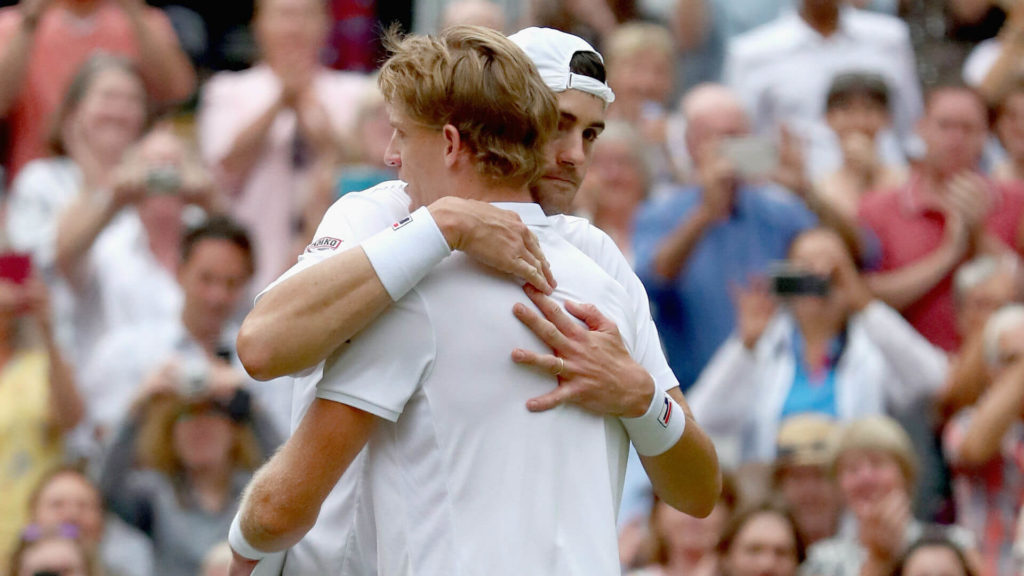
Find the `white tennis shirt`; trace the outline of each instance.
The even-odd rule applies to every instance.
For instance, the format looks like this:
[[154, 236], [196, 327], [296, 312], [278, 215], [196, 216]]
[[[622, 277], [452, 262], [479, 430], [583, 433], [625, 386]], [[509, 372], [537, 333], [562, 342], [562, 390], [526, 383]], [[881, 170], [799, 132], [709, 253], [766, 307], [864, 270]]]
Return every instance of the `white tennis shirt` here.
[[[356, 459], [325, 503], [316, 525], [305, 538], [288, 553], [284, 574], [375, 574], [376, 532], [370, 483], [361, 481], [369, 476], [370, 470], [364, 467], [365, 452]], [[668, 390], [678, 385], [665, 359], [650, 313], [646, 291], [610, 238], [583, 219], [565, 216], [547, 218], [544, 234], [562, 236], [591, 258], [626, 291], [625, 304], [619, 303], [624, 319], [614, 318], [626, 341], [632, 345], [633, 356], [653, 377], [659, 389]], [[409, 199], [401, 182], [388, 182], [364, 192], [349, 194], [338, 201], [326, 215], [309, 250], [301, 256], [299, 262], [264, 292], [290, 276], [358, 243], [407, 216]], [[324, 368], [324, 363], [297, 375], [293, 405], [293, 430], [311, 402]], [[520, 411], [528, 425], [534, 425], [532, 418], [545, 415], [528, 414], [523, 407], [525, 399], [553, 389], [554, 379], [546, 376], [538, 393], [505, 397], [500, 401], [507, 408]], [[601, 523], [614, 535], [614, 516], [621, 487], [621, 465], [616, 461], [615, 466], [605, 468], [606, 488], [614, 487], [610, 521]], [[517, 337], [494, 349], [501, 357], [497, 366], [511, 365], [508, 355], [512, 348], [538, 342], [524, 327]], [[490, 337], [490, 327], [481, 315], [469, 315], [464, 332], [480, 339], [482, 334]], [[519, 324], [511, 315], [512, 300], [506, 300], [491, 311], [503, 319]], [[514, 471], [501, 479], [524, 491], [521, 479], [527, 471]], [[578, 300], [597, 304], [608, 315], [601, 301], [587, 298], [591, 294], [581, 294]], [[385, 389], [389, 380], [378, 373], [375, 379], [379, 388]], [[560, 286], [572, 272], [556, 269]], [[586, 537], [586, 551], [595, 551], [598, 541]], [[539, 211], [535, 206], [528, 217], [540, 223]], [[506, 542], [502, 548], [518, 558], [523, 551], [513, 551]], [[512, 291], [516, 299], [524, 298], [518, 286], [513, 284]], [[547, 510], [565, 513], [561, 503]], [[500, 447], [492, 450], [505, 463]], [[581, 494], [573, 490], [571, 500], [578, 501]], [[388, 351], [393, 362], [399, 355], [393, 350]], [[564, 567], [554, 566], [551, 570], [561, 574]], [[390, 552], [382, 550], [381, 557], [390, 557]], [[563, 463], [569, 465], [577, 460], [565, 459]], [[497, 506], [501, 501], [494, 499], [489, 505]], [[486, 538], [495, 538], [502, 532], [495, 532]], [[452, 257], [444, 264], [455, 266]], [[619, 570], [616, 555], [613, 570]], [[613, 429], [620, 425], [612, 418]], [[539, 540], [540, 531], [532, 535]]]

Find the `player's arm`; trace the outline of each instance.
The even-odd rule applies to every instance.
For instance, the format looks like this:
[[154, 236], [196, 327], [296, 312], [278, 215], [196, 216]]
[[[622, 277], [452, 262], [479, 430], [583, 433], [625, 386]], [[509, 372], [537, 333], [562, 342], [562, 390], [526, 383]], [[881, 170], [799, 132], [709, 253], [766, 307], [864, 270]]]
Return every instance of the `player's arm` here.
[[565, 314], [555, 301], [526, 286], [526, 292], [542, 314], [536, 313], [520, 303], [514, 307], [513, 313], [555, 352], [542, 355], [523, 349], [512, 351], [513, 361], [538, 367], [558, 376], [560, 385], [550, 393], [530, 400], [526, 406], [532, 411], [546, 410], [570, 402], [595, 413], [620, 417], [629, 432], [658, 496], [677, 509], [694, 516], [707, 516], [717, 502], [721, 482], [717, 456], [713, 444], [694, 419], [678, 385], [666, 392], [657, 386], [651, 374], [632, 357], [624, 345], [617, 327], [592, 305], [567, 302]]
[[555, 283], [536, 239], [515, 213], [497, 208], [486, 203], [447, 196], [414, 213], [411, 224], [392, 230], [385, 230], [370, 238], [359, 247], [341, 252], [286, 279], [263, 295], [243, 322], [237, 344], [239, 357], [249, 373], [256, 379], [265, 380], [307, 369], [322, 361], [340, 345], [361, 331], [417, 283], [452, 250], [461, 250], [487, 266], [519, 277], [548, 293]]
[[256, 474], [247, 488], [231, 531], [231, 544], [235, 556], [233, 572], [240, 565], [253, 564], [263, 555], [283, 550], [297, 543], [315, 524], [321, 505], [352, 461], [367, 441], [377, 418], [369, 413], [344, 404], [318, 398], [313, 403], [295, 433], [285, 444]]

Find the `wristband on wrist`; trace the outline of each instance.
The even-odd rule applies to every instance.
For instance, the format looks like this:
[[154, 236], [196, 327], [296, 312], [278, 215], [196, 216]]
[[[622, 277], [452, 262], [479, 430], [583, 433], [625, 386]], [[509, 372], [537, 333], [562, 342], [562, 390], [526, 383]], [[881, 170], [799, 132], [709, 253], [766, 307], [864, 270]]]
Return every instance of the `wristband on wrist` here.
[[390, 229], [378, 233], [363, 242], [362, 247], [370, 262], [388, 293], [394, 301], [399, 300], [420, 281], [439, 263], [452, 252], [429, 210], [422, 206], [407, 217], [392, 225]]
[[245, 538], [242, 532], [240, 524], [241, 511], [235, 515], [229, 530], [228, 541], [230, 546], [235, 552], [244, 557], [251, 560], [258, 561], [269, 555], [269, 553], [258, 550], [249, 543]]
[[643, 456], [655, 456], [665, 452], [675, 445], [684, 432], [686, 421], [685, 413], [676, 401], [666, 391], [656, 390], [652, 398], [651, 404], [644, 415], [634, 418], [620, 418], [634, 446], [639, 454]]

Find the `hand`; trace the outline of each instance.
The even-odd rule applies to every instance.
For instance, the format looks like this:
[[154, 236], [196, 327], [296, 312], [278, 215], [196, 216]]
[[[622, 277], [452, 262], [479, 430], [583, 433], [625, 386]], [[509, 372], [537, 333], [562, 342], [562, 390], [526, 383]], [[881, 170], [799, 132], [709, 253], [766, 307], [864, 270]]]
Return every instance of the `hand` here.
[[150, 399], [157, 396], [178, 394], [179, 390], [181, 377], [177, 365], [179, 360], [171, 359], [148, 374], [137, 391], [131, 405], [131, 411], [138, 414], [141, 409], [149, 403]]
[[20, 315], [24, 311], [25, 303], [24, 289], [19, 285], [7, 280], [0, 280], [0, 315], [8, 318]]
[[232, 558], [229, 570], [229, 576], [250, 576], [259, 562], [254, 560], [251, 560], [240, 555], [232, 549]]
[[832, 280], [835, 288], [846, 300], [846, 304], [854, 311], [860, 311], [870, 303], [873, 298], [871, 291], [859, 273], [856, 266], [845, 245], [839, 237], [833, 234], [829, 234], [823, 238], [822, 249], [830, 265], [829, 276]]
[[318, 156], [333, 153], [340, 145], [330, 117], [325, 107], [310, 89], [300, 96], [295, 108], [297, 119], [298, 129], [307, 140]]
[[280, 67], [275, 69], [281, 84], [281, 90], [280, 101], [284, 106], [296, 109], [306, 93], [310, 91], [313, 75], [313, 71], [308, 65], [302, 64], [295, 58], [288, 58], [286, 54], [281, 56], [285, 61]]
[[991, 208], [989, 185], [985, 178], [973, 171], [964, 171], [951, 178], [946, 185], [946, 193], [942, 199], [946, 207], [960, 214], [972, 238], [983, 232], [985, 220]]
[[784, 125], [779, 128], [780, 137], [779, 154], [779, 163], [771, 178], [778, 184], [797, 194], [802, 196], [810, 190], [810, 185], [807, 177], [802, 146], [799, 138]]
[[[512, 351], [512, 359], [517, 363], [534, 366], [558, 377], [558, 386], [553, 392], [528, 400], [527, 409], [536, 412], [548, 410], [569, 402], [597, 414], [627, 417], [636, 417], [646, 413], [655, 390], [653, 380], [643, 367], [633, 361], [622, 342], [618, 328], [592, 305], [567, 302], [566, 309], [575, 319], [566, 314], [556, 302], [530, 286], [524, 286], [524, 291], [542, 313], [542, 317], [521, 302], [513, 307], [514, 315], [553, 350], [553, 354], [541, 354], [518, 348]], [[586, 325], [581, 325], [576, 319], [583, 321]]]
[[245, 380], [245, 375], [229, 363], [219, 358], [209, 359], [209, 371], [207, 379], [207, 387], [209, 395], [217, 399], [226, 400], [230, 400], [237, 390], [244, 386]]
[[738, 180], [735, 168], [730, 161], [719, 152], [716, 146], [707, 145], [703, 147], [700, 152], [701, 161], [697, 165], [697, 179], [702, 191], [700, 208], [711, 221], [725, 220], [732, 210]]
[[486, 266], [518, 277], [544, 293], [550, 294], [556, 284], [547, 261], [535, 236], [514, 212], [500, 209], [487, 203], [453, 197], [445, 197], [434, 202], [428, 208], [452, 250], [461, 250]]
[[147, 168], [141, 160], [137, 149], [133, 149], [126, 153], [122, 161], [113, 172], [110, 181], [112, 200], [116, 207], [123, 207], [135, 204], [145, 198], [148, 192], [146, 180]]
[[858, 515], [859, 540], [869, 554], [880, 560], [891, 561], [897, 558], [902, 548], [906, 527], [911, 518], [910, 503], [906, 494], [898, 490], [890, 493], [877, 502], [872, 503]]
[[191, 154], [186, 153], [181, 164], [181, 186], [180, 191], [184, 200], [188, 203], [194, 204], [200, 207], [209, 214], [219, 214], [226, 211], [223, 200], [211, 174], [197, 157]]
[[737, 332], [745, 348], [752, 351], [774, 316], [777, 304], [775, 298], [762, 283], [756, 283], [750, 288], [734, 287], [733, 292], [736, 306], [737, 326]]

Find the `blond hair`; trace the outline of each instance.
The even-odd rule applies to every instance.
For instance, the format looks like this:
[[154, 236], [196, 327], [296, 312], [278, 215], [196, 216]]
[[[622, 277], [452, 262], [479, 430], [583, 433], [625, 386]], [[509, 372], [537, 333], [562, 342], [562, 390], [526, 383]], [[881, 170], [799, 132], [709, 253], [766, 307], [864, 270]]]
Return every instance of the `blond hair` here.
[[604, 50], [606, 64], [609, 68], [614, 66], [618, 61], [645, 52], [652, 50], [665, 55], [671, 59], [674, 53], [674, 43], [670, 32], [666, 27], [655, 23], [634, 21], [623, 24], [616, 29], [609, 38]]
[[886, 453], [896, 461], [903, 475], [908, 493], [913, 491], [917, 477], [918, 463], [910, 437], [900, 424], [892, 418], [884, 415], [871, 415], [849, 422], [840, 433], [832, 461], [832, 471], [836, 474], [841, 457], [852, 450], [876, 450]]
[[435, 36], [412, 35], [400, 37], [394, 27], [385, 34], [385, 44], [391, 55], [380, 70], [378, 84], [387, 101], [416, 123], [434, 129], [440, 129], [446, 125], [454, 126], [472, 156], [477, 172], [487, 178], [525, 184], [539, 176], [545, 162], [545, 146], [557, 129], [558, 113], [556, 97], [543, 82], [531, 61], [521, 49], [499, 32], [478, 26], [454, 26]]

